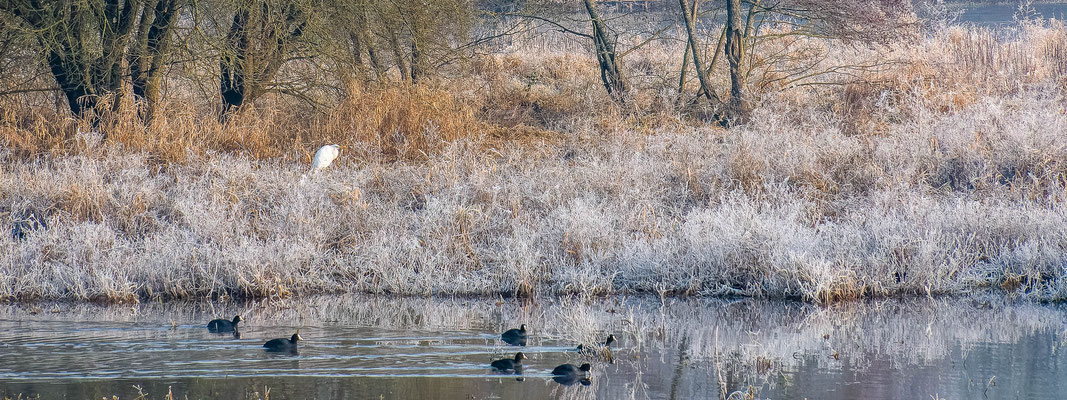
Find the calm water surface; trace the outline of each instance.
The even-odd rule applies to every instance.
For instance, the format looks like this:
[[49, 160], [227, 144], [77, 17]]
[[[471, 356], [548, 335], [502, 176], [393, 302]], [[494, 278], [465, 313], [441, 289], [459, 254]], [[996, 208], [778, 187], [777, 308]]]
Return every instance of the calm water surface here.
[[[1005, 4], [973, 6], [975, 5], [954, 7], [954, 10], [960, 12], [959, 22], [968, 23], [972, 23], [980, 25], [1010, 25], [1015, 23], [1015, 15], [1019, 12], [1018, 1], [1014, 2], [1005, 2]], [[1031, 6], [1040, 18], [1047, 19], [1054, 18], [1062, 21], [1067, 15], [1067, 3], [1035, 3]]]
[[[335, 398], [410, 399], [718, 399], [722, 382], [727, 393], [750, 392], [760, 399], [928, 399], [932, 398], [1058, 399], [1067, 397], [1067, 363], [1065, 325], [1067, 314], [1062, 307], [1004, 303], [996, 300], [958, 299], [866, 302], [823, 307], [787, 302], [614, 298], [590, 300], [541, 300], [533, 302], [432, 298], [397, 299], [345, 296], [240, 304], [175, 303], [108, 307], [58, 304], [0, 306], [0, 396], [83, 399], [111, 397], [160, 399], [170, 390], [177, 398], [276, 399]], [[529, 356], [523, 376], [494, 374], [487, 367], [491, 360], [512, 356], [519, 348], [504, 345], [498, 333], [523, 322], [532, 330], [529, 345], [521, 349]], [[563, 386], [551, 380], [548, 371], [561, 363], [594, 362], [592, 385]], [[609, 333], [619, 336], [614, 363], [569, 351], [579, 342], [591, 342]], [[231, 317], [238, 312], [245, 316], [241, 338], [206, 332], [205, 323], [213, 317]], [[304, 340], [297, 355], [265, 353], [261, 346], [266, 339], [289, 336], [299, 328]]]

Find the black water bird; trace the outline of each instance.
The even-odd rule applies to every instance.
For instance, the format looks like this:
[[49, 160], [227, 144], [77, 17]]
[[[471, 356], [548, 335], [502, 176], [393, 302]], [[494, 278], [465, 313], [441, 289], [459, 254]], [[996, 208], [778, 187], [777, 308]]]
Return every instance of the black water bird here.
[[[579, 344], [575, 350], [584, 355], [595, 355], [597, 351], [593, 346], [587, 346], [583, 344]], [[602, 348], [610, 350], [609, 348], [616, 340], [613, 334], [609, 334], [609, 335], [605, 341], [601, 346]]]
[[557, 366], [552, 370], [553, 380], [564, 385], [572, 385], [576, 383], [580, 383], [584, 385], [590, 385], [589, 373], [591, 368], [590, 364], [586, 363], [578, 367], [571, 364], [565, 364]]
[[262, 346], [269, 352], [288, 352], [295, 353], [297, 350], [297, 342], [304, 339], [299, 334], [299, 330], [288, 339], [281, 338], [268, 341]]
[[517, 352], [513, 359], [502, 359], [494, 361], [490, 364], [492, 368], [500, 372], [510, 372], [521, 373], [522, 367], [520, 362], [524, 359], [528, 359], [523, 352]]
[[237, 324], [242, 321], [241, 315], [236, 315], [232, 321], [224, 319], [217, 319], [210, 321], [207, 325], [208, 330], [211, 332], [232, 332], [237, 330]]
[[505, 342], [511, 345], [522, 346], [526, 346], [527, 338], [526, 327], [524, 323], [517, 329], [511, 329], [506, 331], [501, 335], [501, 339]]

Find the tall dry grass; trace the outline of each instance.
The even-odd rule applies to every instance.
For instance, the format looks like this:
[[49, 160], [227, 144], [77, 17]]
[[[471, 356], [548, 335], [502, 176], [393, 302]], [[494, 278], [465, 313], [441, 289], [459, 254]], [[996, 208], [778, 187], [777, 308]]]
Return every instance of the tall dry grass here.
[[[990, 30], [953, 27], [917, 42], [888, 49], [868, 49], [817, 41], [831, 59], [846, 64], [878, 56], [881, 68], [818, 77], [838, 84], [784, 88], [765, 85], [751, 123], [724, 131], [672, 106], [677, 85], [669, 42], [635, 52], [625, 64], [643, 72], [631, 80], [636, 90], [625, 107], [606, 100], [589, 56], [526, 48], [478, 58], [462, 78], [444, 78], [414, 87], [363, 87], [324, 112], [268, 100], [223, 126], [212, 114], [181, 102], [169, 103], [150, 126], [139, 125], [132, 109], [105, 123], [102, 135], [79, 123], [25, 104], [5, 107], [0, 124], [0, 226], [13, 227], [37, 215], [48, 228], [33, 230], [25, 240], [0, 240], [0, 297], [7, 299], [63, 298], [115, 301], [213, 296], [266, 297], [345, 291], [415, 294], [613, 293], [633, 292], [790, 297], [824, 301], [872, 296], [950, 294], [992, 290], [1035, 299], [1056, 300], [1067, 298], [1067, 212], [1067, 145], [1063, 64], [1067, 27], [1024, 25], [1015, 36], [998, 37]], [[341, 160], [323, 173], [307, 174], [307, 163], [317, 146], [328, 143], [342, 144]]]
[[[424, 159], [450, 141], [481, 133], [472, 109], [462, 105], [455, 95], [447, 91], [426, 86], [406, 86], [402, 85], [366, 90], [354, 90], [340, 103], [325, 111], [316, 112], [288, 104], [267, 102], [263, 107], [250, 107], [223, 124], [218, 121], [217, 115], [184, 103], [173, 102], [162, 105], [163, 111], [147, 125], [140, 121], [138, 107], [125, 100], [120, 112], [102, 117], [102, 121], [96, 128], [85, 121], [56, 115], [6, 99], [0, 131], [0, 139], [15, 156], [25, 159], [43, 155], [59, 157], [91, 153], [94, 147], [104, 148], [114, 146], [130, 152], [145, 153], [163, 163], [182, 162], [192, 155], [204, 155], [210, 152], [223, 152], [261, 160], [272, 159], [309, 162], [316, 147], [329, 143], [340, 144], [360, 158], [379, 158], [390, 161]], [[85, 140], [103, 140], [99, 143], [89, 143]], [[79, 136], [78, 132], [95, 132]]]

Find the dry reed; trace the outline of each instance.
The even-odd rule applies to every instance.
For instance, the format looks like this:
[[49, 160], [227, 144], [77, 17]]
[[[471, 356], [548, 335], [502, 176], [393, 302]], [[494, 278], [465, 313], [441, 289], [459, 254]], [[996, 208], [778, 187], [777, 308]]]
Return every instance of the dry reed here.
[[[976, 28], [950, 28], [919, 43], [888, 50], [827, 47], [829, 56], [842, 63], [881, 56], [885, 65], [856, 82], [854, 74], [829, 75], [840, 84], [763, 92], [750, 124], [724, 131], [672, 109], [675, 82], [649, 74], [633, 79], [636, 93], [625, 108], [608, 103], [587, 57], [522, 49], [478, 59], [465, 79], [442, 79], [416, 87], [360, 87], [332, 109], [318, 111], [267, 101], [223, 126], [212, 114], [181, 102], [168, 103], [153, 124], [141, 126], [132, 107], [105, 123], [102, 135], [83, 123], [9, 100], [0, 119], [0, 226], [13, 227], [36, 215], [46, 223], [22, 240], [0, 240], [0, 297], [7, 299], [57, 298], [114, 301], [215, 296], [270, 297], [341, 291], [418, 294], [540, 294], [641, 292], [792, 297], [824, 302], [868, 296], [961, 293], [990, 289], [1037, 299], [1067, 299], [1067, 212], [1067, 145], [1062, 54], [1067, 54], [1064, 26], [1023, 26], [1013, 40]], [[340, 163], [322, 173], [308, 174], [305, 167], [316, 147], [328, 143], [342, 144]], [[633, 54], [630, 63], [668, 76], [672, 47]]]

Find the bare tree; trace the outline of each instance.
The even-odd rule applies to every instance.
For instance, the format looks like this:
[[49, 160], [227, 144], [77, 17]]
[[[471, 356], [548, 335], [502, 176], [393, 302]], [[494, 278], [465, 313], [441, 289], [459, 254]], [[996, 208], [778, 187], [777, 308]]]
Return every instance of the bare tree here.
[[686, 0], [679, 0], [686, 32], [686, 49], [683, 55], [683, 62], [682, 71], [680, 74], [679, 93], [681, 93], [683, 88], [685, 77], [686, 64], [685, 60], [689, 59], [690, 51], [692, 54], [692, 60], [698, 79], [700, 86], [700, 92], [709, 100], [713, 100], [716, 104], [721, 102], [711, 87], [708, 75], [709, 71], [704, 69], [703, 60], [696, 37], [695, 21], [699, 0], [694, 0], [691, 8]]
[[741, 24], [741, 0], [726, 0], [727, 15], [725, 32], [726, 44], [724, 51], [730, 67], [730, 80], [731, 84], [729, 105], [726, 119], [729, 121], [741, 121], [747, 117], [747, 112], [741, 66], [744, 43], [743, 35], [745, 31]]
[[434, 74], [439, 66], [452, 61], [454, 52], [471, 44], [470, 30], [476, 13], [475, 5], [470, 0], [411, 0], [395, 1], [380, 1], [375, 6], [377, 16], [381, 21], [377, 24], [372, 24], [383, 30], [380, 34], [391, 45], [395, 63], [403, 79], [415, 84], [423, 77]]
[[224, 119], [236, 109], [262, 95], [281, 67], [288, 59], [298, 40], [303, 34], [308, 22], [307, 13], [304, 6], [293, 1], [281, 1], [258, 0], [246, 2], [239, 2], [226, 36], [226, 51], [220, 59], [220, 93], [222, 100], [222, 118]]
[[182, 5], [176, 0], [158, 0], [154, 7], [144, 7], [136, 36], [129, 54], [129, 63], [133, 95], [137, 98], [144, 101], [146, 105], [145, 120], [151, 120], [161, 97], [161, 85], [162, 71], [168, 51], [171, 33], [176, 23], [177, 15]]
[[[625, 95], [629, 88], [622, 66], [622, 59], [625, 54], [636, 49], [639, 45], [623, 51], [618, 50], [618, 32], [609, 27], [607, 19], [602, 17], [596, 0], [582, 0], [581, 10], [571, 9], [551, 0], [523, 2], [523, 7], [505, 7], [518, 9], [514, 11], [501, 12], [497, 15], [518, 17], [544, 24], [564, 33], [591, 40], [598, 64], [601, 80], [606, 91], [613, 100], [620, 104], [624, 103]], [[591, 33], [582, 32], [587, 22], [592, 29]], [[575, 19], [577, 13], [585, 14], [587, 18]], [[667, 30], [666, 28], [650, 36], [655, 36]]]
[[[202, 12], [218, 12], [219, 7], [233, 9], [230, 20], [214, 22], [214, 26], [204, 29], [207, 41], [217, 41], [219, 69], [219, 93], [222, 105], [221, 119], [226, 120], [231, 113], [267, 93], [273, 93], [296, 97], [314, 106], [322, 105], [322, 93], [333, 93], [343, 97], [351, 88], [351, 82], [374, 79], [384, 83], [391, 77], [410, 82], [416, 82], [434, 74], [439, 67], [453, 59], [455, 50], [469, 44], [467, 35], [474, 9], [468, 0], [426, 1], [422, 0], [218, 0], [205, 6]], [[400, 72], [396, 75], [386, 74], [393, 66]]]
[[627, 86], [621, 71], [620, 62], [615, 49], [615, 39], [609, 36], [607, 27], [596, 9], [595, 0], [584, 0], [584, 6], [589, 16], [593, 31], [592, 37], [603, 84], [609, 95], [616, 101], [620, 103], [624, 102], [624, 95], [627, 90]]
[[[124, 70], [124, 58], [129, 57], [129, 64], [138, 68], [133, 84], [140, 97], [145, 97], [151, 109], [159, 97], [146, 96], [162, 73], [162, 58], [177, 14], [184, 5], [177, 0], [109, 0], [102, 1], [80, 0], [42, 1], [36, 0], [2, 0], [0, 4], [0, 11], [13, 16], [35, 39], [38, 51], [66, 98], [71, 112], [79, 116], [111, 110], [118, 106], [122, 86], [129, 75]], [[99, 101], [110, 94], [112, 101], [105, 105]], [[131, 49], [131, 37], [137, 38], [135, 49]]]
[[[749, 76], [755, 67], [774, 68], [792, 68], [783, 60], [769, 61], [765, 59], [757, 63], [746, 62], [746, 55], [751, 54], [759, 44], [788, 37], [810, 37], [869, 44], [890, 42], [908, 34], [909, 30], [903, 28], [912, 23], [910, 2], [906, 0], [878, 0], [871, 2], [842, 2], [830, 0], [724, 0], [726, 19], [719, 42], [727, 64], [730, 86], [728, 101], [723, 104], [713, 92], [708, 82], [718, 54], [703, 69], [701, 56], [697, 50], [695, 7], [690, 7], [687, 0], [678, 0], [686, 30], [688, 44], [682, 60], [692, 57], [700, 85], [699, 94], [725, 107], [719, 115], [724, 124], [741, 122], [748, 118], [751, 100], [748, 92]], [[819, 68], [817, 60], [774, 79], [789, 81], [806, 78], [830, 71], [841, 71], [839, 66]], [[763, 23], [785, 29], [763, 35]], [[685, 84], [682, 76], [680, 87]]]

